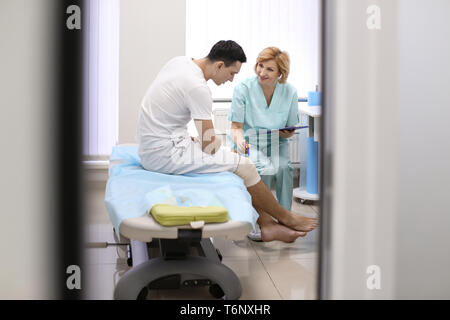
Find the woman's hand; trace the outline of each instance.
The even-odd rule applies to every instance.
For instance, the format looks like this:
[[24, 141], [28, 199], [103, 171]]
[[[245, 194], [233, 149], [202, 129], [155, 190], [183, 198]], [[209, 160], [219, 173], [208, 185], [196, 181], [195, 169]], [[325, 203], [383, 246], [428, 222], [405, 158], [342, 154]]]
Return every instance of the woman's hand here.
[[236, 145], [238, 150], [241, 154], [247, 154], [247, 147], [250, 148], [250, 145], [246, 143], [246, 140], [244, 139], [240, 139], [237, 143]]
[[247, 154], [247, 148], [250, 149], [250, 145], [246, 143], [246, 141], [243, 134], [243, 123], [236, 122], [232, 122], [231, 131], [232, 138], [234, 142], [239, 153], [243, 154]]
[[295, 130], [280, 130], [279, 133], [280, 137], [287, 139], [293, 136], [295, 132]]

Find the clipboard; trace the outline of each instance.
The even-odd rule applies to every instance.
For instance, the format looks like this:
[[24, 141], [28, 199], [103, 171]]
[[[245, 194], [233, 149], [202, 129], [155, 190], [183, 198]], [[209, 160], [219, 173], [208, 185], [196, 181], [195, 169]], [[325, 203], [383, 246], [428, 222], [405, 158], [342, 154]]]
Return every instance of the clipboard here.
[[309, 126], [290, 126], [292, 127], [288, 127], [277, 129], [269, 129], [268, 131], [272, 132], [276, 131], [295, 130], [309, 128]]

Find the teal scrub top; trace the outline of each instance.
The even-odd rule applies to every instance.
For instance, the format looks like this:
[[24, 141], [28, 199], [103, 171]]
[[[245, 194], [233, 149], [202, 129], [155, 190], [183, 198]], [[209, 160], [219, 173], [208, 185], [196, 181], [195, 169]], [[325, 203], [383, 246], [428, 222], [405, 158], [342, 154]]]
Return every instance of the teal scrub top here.
[[[258, 81], [257, 76], [253, 76], [244, 80], [234, 88], [232, 102], [228, 118], [232, 122], [243, 123], [244, 138], [251, 144], [255, 135], [258, 136], [262, 133], [267, 132], [267, 129], [277, 129], [289, 126], [293, 126], [299, 123], [298, 104], [298, 97], [296, 89], [288, 83], [281, 84], [277, 82], [270, 106], [268, 106], [262, 89]], [[278, 142], [282, 143], [288, 140], [280, 137]], [[231, 147], [235, 148], [234, 142], [229, 139]], [[267, 141], [270, 145], [271, 138], [269, 133]], [[261, 146], [258, 138], [258, 148]]]

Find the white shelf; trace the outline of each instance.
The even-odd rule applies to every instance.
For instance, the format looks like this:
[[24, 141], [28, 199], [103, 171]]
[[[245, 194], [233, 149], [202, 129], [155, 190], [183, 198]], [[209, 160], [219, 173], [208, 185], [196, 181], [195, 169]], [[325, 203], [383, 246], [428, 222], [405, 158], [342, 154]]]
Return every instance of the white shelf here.
[[84, 168], [89, 169], [108, 169], [109, 167], [109, 160], [85, 160], [87, 161], [83, 161]]
[[321, 116], [321, 106], [309, 106], [305, 103], [301, 103], [303, 104], [299, 104], [299, 112], [306, 114], [309, 116], [316, 118]]

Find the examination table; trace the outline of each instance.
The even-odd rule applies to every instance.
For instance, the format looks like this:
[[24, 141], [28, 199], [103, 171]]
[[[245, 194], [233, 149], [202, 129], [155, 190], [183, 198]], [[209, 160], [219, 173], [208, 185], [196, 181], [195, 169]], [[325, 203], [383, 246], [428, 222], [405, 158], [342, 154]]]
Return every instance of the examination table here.
[[[228, 172], [209, 174], [170, 175], [147, 171], [141, 166], [136, 145], [114, 147], [110, 160], [109, 178], [106, 186], [105, 203], [117, 237], [122, 241], [129, 243], [129, 265], [133, 267], [122, 276], [115, 288], [114, 299], [145, 299], [150, 289], [176, 289], [182, 287], [209, 286], [210, 293], [216, 298], [231, 299], [239, 299], [242, 290], [239, 279], [231, 269], [221, 263], [222, 257], [219, 251], [213, 245], [213, 238], [220, 237], [232, 240], [243, 240], [256, 223], [257, 214], [252, 206], [250, 197], [240, 177]], [[151, 206], [157, 203], [169, 203], [174, 201], [183, 206], [197, 206], [222, 205], [228, 209], [229, 220], [224, 223], [207, 223], [200, 227], [187, 225], [168, 227], [160, 225], [149, 213]]]

